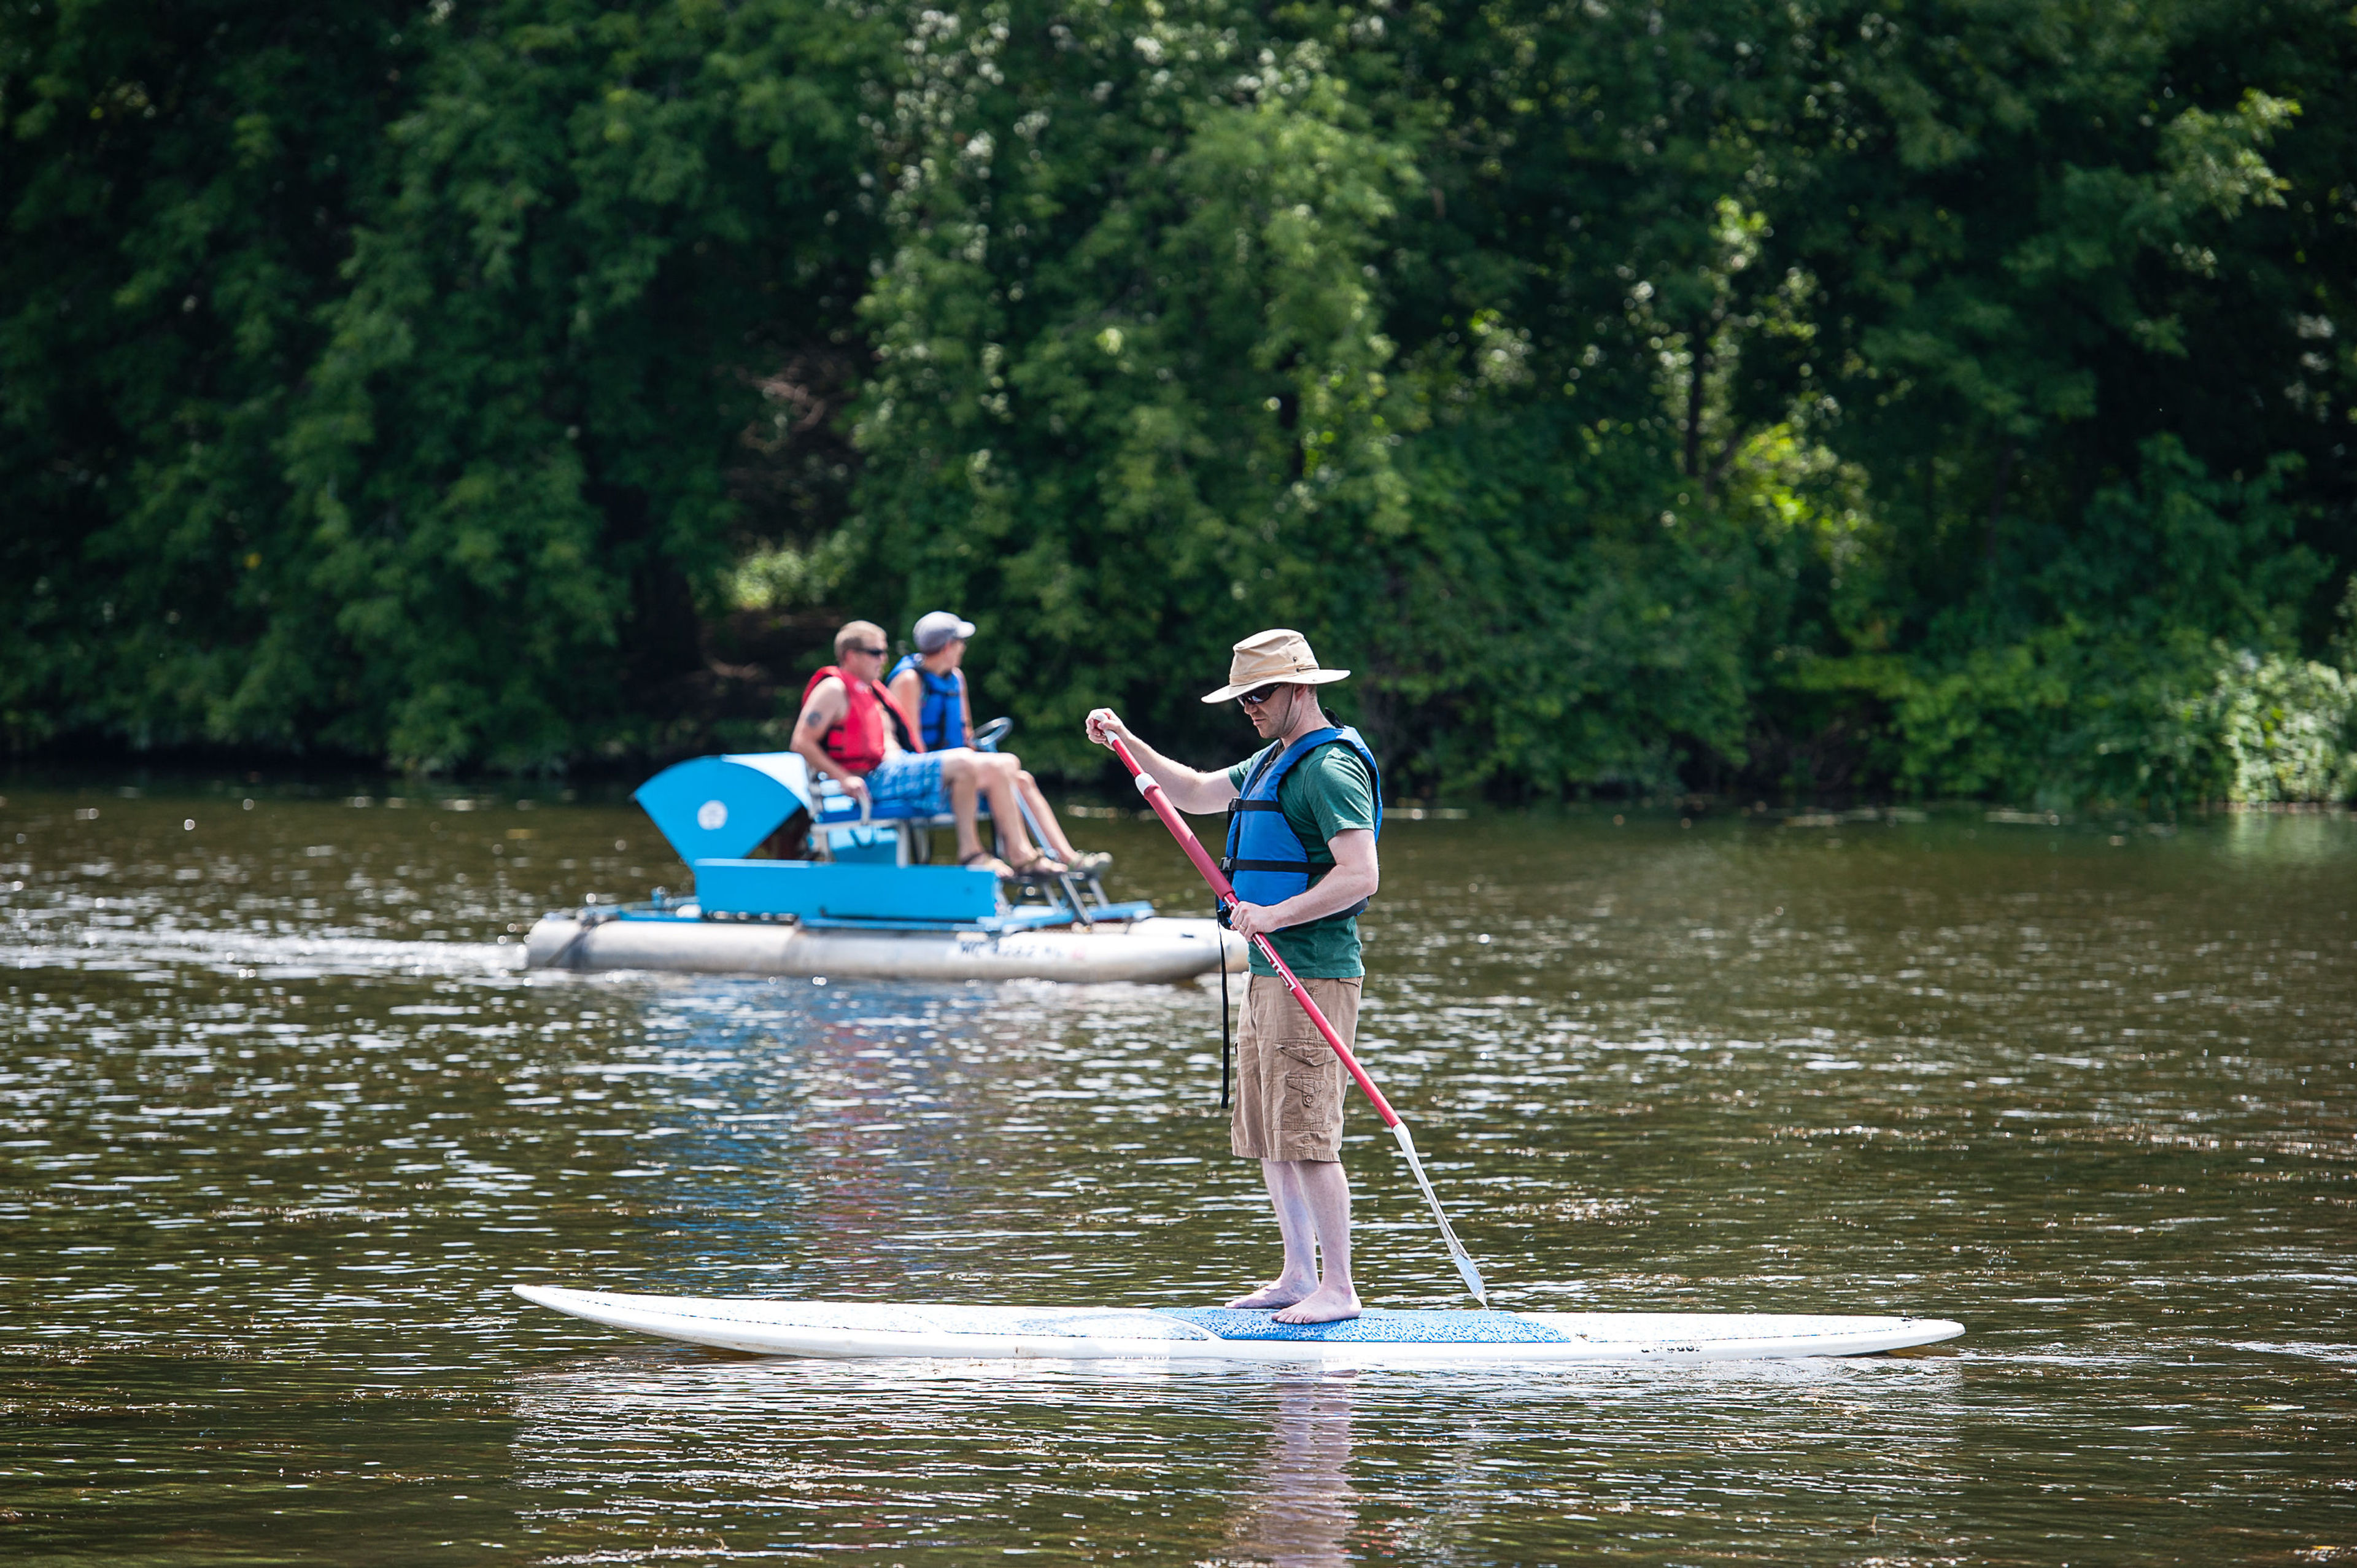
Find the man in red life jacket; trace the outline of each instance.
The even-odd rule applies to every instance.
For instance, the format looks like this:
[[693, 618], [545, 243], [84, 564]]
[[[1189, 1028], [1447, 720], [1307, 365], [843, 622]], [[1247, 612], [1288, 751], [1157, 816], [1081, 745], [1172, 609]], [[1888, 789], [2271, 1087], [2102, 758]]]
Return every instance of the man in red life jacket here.
[[[1062, 871], [1064, 867], [1032, 844], [1024, 828], [1016, 793], [1017, 759], [961, 747], [928, 753], [917, 725], [880, 682], [888, 650], [884, 630], [871, 622], [853, 621], [841, 628], [834, 639], [837, 664], [818, 671], [807, 687], [791, 746], [816, 772], [836, 780], [855, 800], [865, 800], [877, 813], [899, 818], [953, 813], [960, 865], [979, 866], [1003, 877]], [[977, 830], [977, 799], [985, 799], [1016, 864], [1011, 868], [982, 845]]]

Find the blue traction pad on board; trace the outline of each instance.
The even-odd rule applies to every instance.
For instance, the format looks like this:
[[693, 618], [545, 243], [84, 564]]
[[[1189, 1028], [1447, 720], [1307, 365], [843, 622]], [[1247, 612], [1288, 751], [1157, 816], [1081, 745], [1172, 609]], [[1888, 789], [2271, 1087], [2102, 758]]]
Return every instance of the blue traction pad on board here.
[[1153, 1310], [1192, 1323], [1222, 1339], [1378, 1343], [1561, 1343], [1567, 1337], [1550, 1326], [1502, 1312], [1365, 1310], [1358, 1318], [1321, 1324], [1298, 1325], [1275, 1322], [1273, 1310], [1160, 1307]]

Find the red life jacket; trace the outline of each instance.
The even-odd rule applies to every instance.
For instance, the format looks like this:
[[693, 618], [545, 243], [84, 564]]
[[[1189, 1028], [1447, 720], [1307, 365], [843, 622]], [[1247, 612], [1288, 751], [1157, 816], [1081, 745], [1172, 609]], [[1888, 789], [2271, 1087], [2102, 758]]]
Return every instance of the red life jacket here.
[[833, 664], [817, 671], [806, 684], [802, 701], [806, 707], [817, 685], [832, 676], [843, 682], [848, 707], [844, 720], [826, 732], [821, 744], [829, 757], [856, 774], [866, 775], [885, 760], [888, 719], [903, 751], [920, 755], [925, 749], [918, 729], [881, 682], [856, 681]]

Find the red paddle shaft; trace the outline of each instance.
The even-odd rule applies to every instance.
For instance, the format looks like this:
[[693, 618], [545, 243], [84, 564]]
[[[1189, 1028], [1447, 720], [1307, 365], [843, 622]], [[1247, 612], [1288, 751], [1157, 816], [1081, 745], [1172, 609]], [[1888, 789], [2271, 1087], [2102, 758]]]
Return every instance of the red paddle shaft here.
[[[1264, 933], [1250, 938], [1372, 1104], [1386, 1129], [1400, 1124], [1400, 1118]], [[1222, 903], [1237, 901], [1232, 885], [1181, 820], [1158, 782], [1142, 769], [1122, 740], [1113, 738], [1114, 749], [1136, 780], [1137, 789]]]
[[[1454, 1233], [1415, 1146], [1409, 1130], [1264, 933], [1250, 938], [1368, 1098], [1393, 1135], [1432, 1211], [1451, 1259], [1476, 1301], [1487, 1308], [1486, 1287], [1478, 1266]], [[1138, 789], [1221, 901], [1228, 905], [1237, 901], [1232, 885], [1182, 822], [1160, 784], [1141, 768], [1121, 738], [1109, 736], [1113, 749], [1134, 777]]]

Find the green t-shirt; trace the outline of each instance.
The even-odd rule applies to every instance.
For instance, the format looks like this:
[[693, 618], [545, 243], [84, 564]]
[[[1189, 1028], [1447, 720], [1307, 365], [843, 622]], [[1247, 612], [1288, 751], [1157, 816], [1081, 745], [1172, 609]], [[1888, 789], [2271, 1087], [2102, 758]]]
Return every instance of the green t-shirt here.
[[[1338, 832], [1376, 828], [1375, 787], [1363, 761], [1345, 744], [1323, 745], [1294, 765], [1279, 787], [1278, 801], [1289, 827], [1303, 844], [1313, 872], [1335, 865], [1328, 842]], [[1340, 913], [1271, 934], [1272, 943], [1297, 976], [1308, 978], [1348, 978], [1362, 976], [1361, 946], [1355, 917]], [[1281, 745], [1274, 743], [1229, 770], [1229, 781], [1241, 791], [1254, 767]], [[1275, 972], [1255, 947], [1250, 956], [1251, 972], [1273, 977]]]

